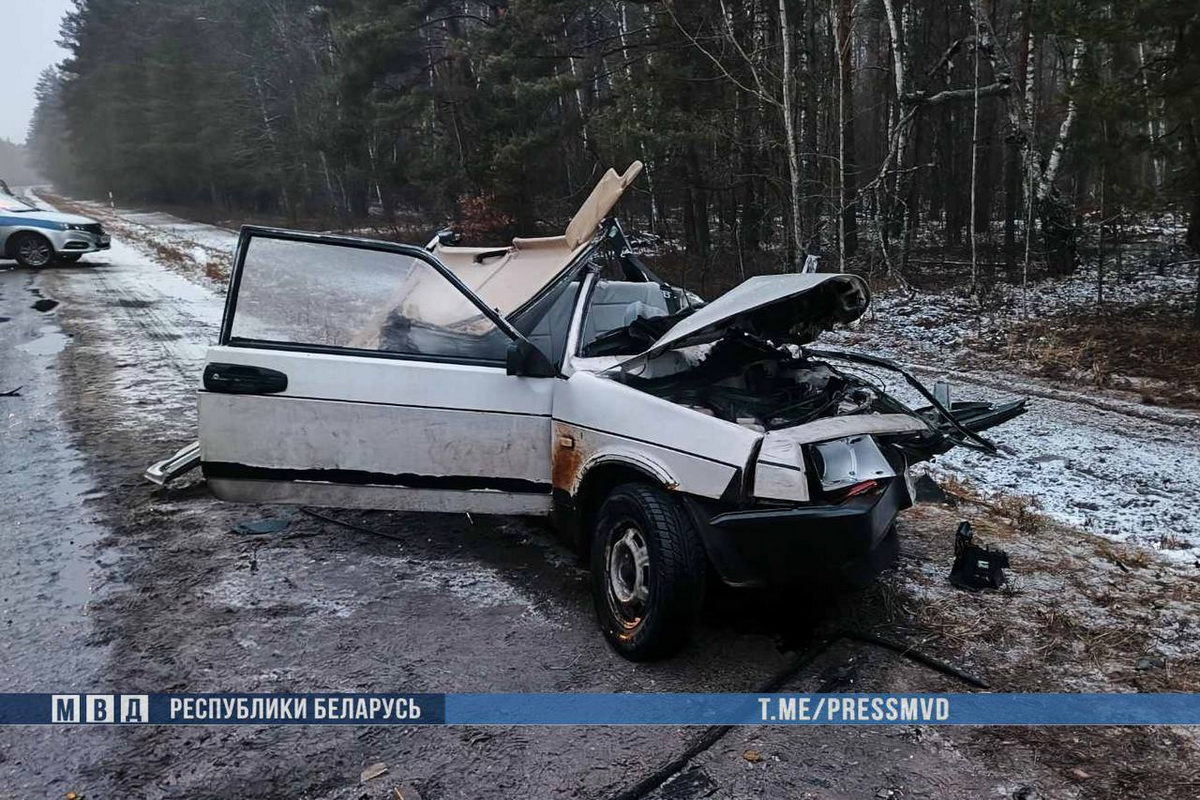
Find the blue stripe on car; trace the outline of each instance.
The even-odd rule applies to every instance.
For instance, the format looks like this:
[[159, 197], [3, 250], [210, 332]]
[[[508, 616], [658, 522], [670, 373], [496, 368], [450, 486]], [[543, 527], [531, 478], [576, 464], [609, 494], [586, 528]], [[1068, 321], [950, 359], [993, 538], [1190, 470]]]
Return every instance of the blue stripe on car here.
[[0, 227], [32, 227], [53, 230], [65, 230], [65, 223], [37, 219], [18, 215], [16, 216], [0, 216]]

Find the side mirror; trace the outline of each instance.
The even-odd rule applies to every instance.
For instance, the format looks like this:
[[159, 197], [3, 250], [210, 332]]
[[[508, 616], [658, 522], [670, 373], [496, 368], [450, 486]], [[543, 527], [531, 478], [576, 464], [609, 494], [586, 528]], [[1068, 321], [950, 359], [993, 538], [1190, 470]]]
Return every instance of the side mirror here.
[[507, 374], [528, 377], [554, 377], [558, 376], [558, 370], [540, 350], [527, 340], [511, 341], [508, 347], [506, 360]]

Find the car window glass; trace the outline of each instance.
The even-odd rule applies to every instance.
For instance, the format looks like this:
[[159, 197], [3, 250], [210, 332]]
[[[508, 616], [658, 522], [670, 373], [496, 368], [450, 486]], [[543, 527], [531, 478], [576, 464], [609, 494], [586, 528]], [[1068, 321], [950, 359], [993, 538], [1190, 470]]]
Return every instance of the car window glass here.
[[18, 198], [5, 195], [0, 192], [0, 212], [28, 212], [34, 210], [34, 206], [22, 201]]
[[478, 361], [503, 362], [509, 340], [478, 308], [430, 264], [415, 256], [340, 244], [251, 236], [247, 244], [230, 333], [232, 340], [315, 346]]
[[565, 350], [566, 342], [582, 282], [577, 272], [562, 281], [523, 313], [511, 318], [514, 327], [543, 352], [553, 364], [561, 363]]

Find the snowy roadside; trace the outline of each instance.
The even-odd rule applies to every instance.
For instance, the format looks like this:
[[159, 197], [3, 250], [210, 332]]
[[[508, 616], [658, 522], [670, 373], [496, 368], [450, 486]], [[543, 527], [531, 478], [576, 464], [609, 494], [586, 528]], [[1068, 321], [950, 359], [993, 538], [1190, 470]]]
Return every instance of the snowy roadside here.
[[32, 191], [32, 198], [46, 205], [67, 204], [71, 211], [97, 219], [114, 235], [114, 239], [134, 243], [146, 256], [182, 275], [194, 283], [223, 295], [238, 241], [238, 231], [213, 225], [186, 220], [166, 213], [117, 209], [98, 202], [59, 198], [51, 194]]
[[[1138, 256], [1127, 255], [1118, 266], [1111, 254], [1101, 277], [1095, 262], [1086, 259], [1072, 276], [1032, 281], [1026, 286], [996, 283], [981, 310], [975, 300], [963, 293], [950, 291], [909, 293], [901, 290], [880, 291], [873, 299], [871, 308], [853, 332], [841, 334], [849, 341], [866, 336], [892, 342], [892, 349], [904, 353], [909, 359], [973, 369], [989, 359], [981, 355], [981, 345], [988, 346], [992, 359], [995, 353], [1010, 353], [1012, 332], [1023, 322], [1057, 318], [1063, 315], [1096, 313], [1098, 282], [1103, 284], [1104, 309], [1114, 311], [1140, 306], [1189, 310], [1194, 302], [1197, 285], [1196, 265], [1179, 257], [1171, 243], [1182, 238], [1183, 229], [1174, 223], [1138, 229], [1143, 238], [1131, 244]], [[1134, 379], [1127, 388], [1136, 388]]]
[[[1054, 384], [1001, 368], [979, 353], [980, 342], [1005, 335], [1021, 310], [1015, 293], [1007, 313], [980, 316], [969, 299], [946, 293], [909, 297], [895, 291], [877, 297], [867, 318], [850, 329], [831, 334], [830, 344], [867, 351], [908, 365], [928, 384], [943, 378], [954, 387], [954, 399], [1000, 401], [1020, 396], [1030, 397], [1029, 413], [989, 433], [1003, 453], [995, 457], [959, 448], [939, 457], [929, 471], [936, 476], [952, 476], [986, 497], [1026, 497], [1031, 507], [1057, 520], [1114, 539], [1147, 547], [1180, 564], [1200, 563], [1200, 522], [1189, 512], [1200, 500], [1200, 411], [1139, 404], [1132, 394]], [[1111, 291], [1113, 303], [1176, 302], [1193, 290], [1192, 277], [1183, 271], [1165, 274], [1153, 270], [1130, 274]], [[1029, 317], [1045, 317], [1088, 305], [1094, 290], [1094, 269], [1085, 268], [1072, 279], [1039, 283], [1029, 288]], [[923, 403], [895, 377], [877, 371], [872, 374], [904, 398]]]
[[[951, 476], [983, 495], [1029, 498], [1028, 504], [1057, 520], [1114, 539], [1148, 547], [1176, 563], [1192, 564], [1200, 552], [1200, 521], [1188, 511], [1200, 504], [1200, 412], [1143, 406], [1116, 397], [1051, 387], [1010, 373], [959, 369], [960, 356], [970, 356], [973, 318], [966, 305], [959, 309], [949, 297], [942, 306], [891, 295], [880, 298], [870, 320], [853, 330], [833, 335], [828, 343], [855, 347], [913, 364], [927, 381], [944, 374], [957, 388], [958, 399], [1001, 400], [1031, 394], [1030, 413], [992, 432], [1004, 454], [992, 457], [959, 448], [939, 458], [930, 470], [936, 475]], [[119, 232], [120, 263], [139, 264], [136, 284], [148, 310], [145, 323], [168, 343], [166, 352], [176, 363], [162, 367], [198, 375], [204, 353], [197, 341], [213, 342], [220, 319], [224, 281], [216, 279], [217, 267], [227, 272], [237, 241], [236, 232], [159, 213], [112, 210], [98, 203], [72, 203]], [[1074, 280], [1030, 292], [1039, 302], [1060, 308], [1086, 289], [1087, 273]], [[1182, 278], [1144, 275], [1165, 296], [1182, 291]], [[130, 392], [143, 392], [146, 382], [131, 378]], [[877, 371], [876, 376], [895, 388], [895, 380]], [[171, 313], [155, 315], [152, 309], [169, 298], [160, 306]], [[184, 257], [162, 259], [164, 249]]]

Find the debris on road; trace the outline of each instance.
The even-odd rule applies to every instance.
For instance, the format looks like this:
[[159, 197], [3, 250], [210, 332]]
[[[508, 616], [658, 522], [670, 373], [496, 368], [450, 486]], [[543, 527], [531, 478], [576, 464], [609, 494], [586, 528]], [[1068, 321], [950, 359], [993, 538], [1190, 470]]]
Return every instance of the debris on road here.
[[384, 762], [379, 762], [370, 765], [362, 770], [360, 778], [360, 783], [366, 783], [387, 773], [389, 768]]
[[1165, 668], [1167, 662], [1164, 658], [1157, 656], [1142, 656], [1136, 663], [1135, 670], [1142, 671], [1158, 668]]
[[752, 750], [746, 750], [743, 754], [743, 759], [750, 763], [759, 763], [763, 761], [763, 756], [758, 751], [750, 749]]
[[0, 397], [20, 397], [20, 390], [25, 387], [19, 386], [15, 389], [3, 392], [0, 392]]
[[173, 455], [148, 467], [143, 474], [146, 479], [161, 486], [165, 485], [181, 475], [199, 466], [201, 462], [199, 441], [196, 441], [182, 448]]
[[953, 499], [951, 495], [945, 491], [929, 473], [922, 473], [916, 477], [914, 484], [916, 501], [941, 504], [951, 503]]
[[970, 522], [962, 521], [959, 525], [955, 535], [955, 558], [949, 578], [950, 582], [957, 587], [971, 591], [977, 591], [985, 588], [998, 589], [1006, 582], [1003, 569], [1009, 567], [1009, 558], [1005, 552], [987, 547], [981, 547], [973, 543], [973, 534]]
[[393, 800], [422, 800], [421, 794], [413, 787], [409, 784], [405, 784], [394, 788], [393, 793]]
[[287, 528], [292, 519], [291, 515], [272, 517], [238, 523], [231, 528], [232, 533], [244, 535], [263, 535], [277, 533]]

